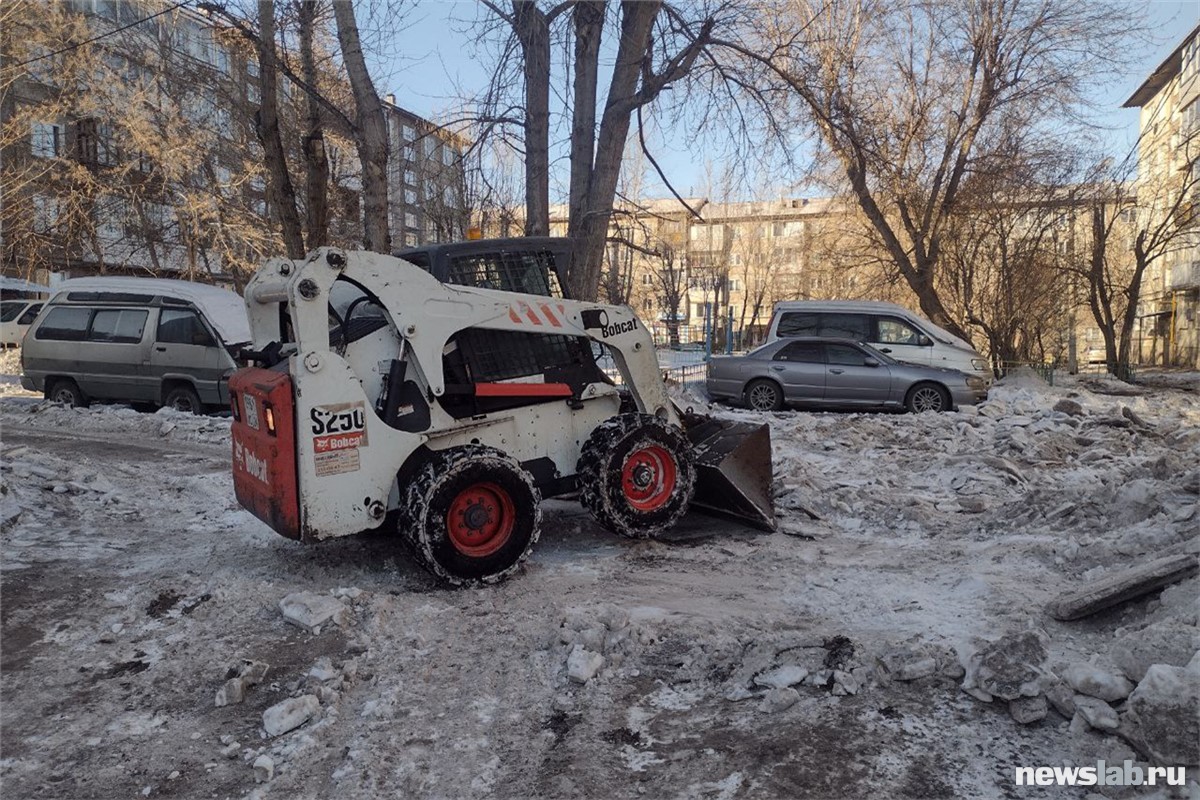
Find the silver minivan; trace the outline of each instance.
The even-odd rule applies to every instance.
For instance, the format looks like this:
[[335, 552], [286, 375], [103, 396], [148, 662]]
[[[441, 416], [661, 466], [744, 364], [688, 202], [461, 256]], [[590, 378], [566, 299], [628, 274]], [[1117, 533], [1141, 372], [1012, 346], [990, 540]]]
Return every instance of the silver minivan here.
[[993, 378], [988, 362], [972, 345], [916, 314], [896, 304], [876, 301], [786, 301], [775, 304], [766, 340], [768, 344], [782, 338], [799, 337], [840, 338], [865, 343], [898, 361], [925, 366], [954, 369], [981, 378], [990, 386]]
[[24, 339], [22, 351], [22, 385], [29, 390], [42, 391], [47, 399], [81, 407], [93, 400], [169, 407], [194, 413], [228, 404], [227, 376], [238, 366], [236, 352], [251, 339], [243, 300], [235, 293], [212, 286], [171, 279], [103, 277], [74, 279], [61, 283]]

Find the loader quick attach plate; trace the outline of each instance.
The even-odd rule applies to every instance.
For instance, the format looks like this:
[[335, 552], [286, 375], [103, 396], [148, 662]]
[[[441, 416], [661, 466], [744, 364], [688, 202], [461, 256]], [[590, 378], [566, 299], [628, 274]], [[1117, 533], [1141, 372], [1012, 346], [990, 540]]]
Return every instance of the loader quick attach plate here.
[[232, 429], [233, 474], [236, 497], [240, 504], [283, 536], [300, 539], [300, 531], [295, 438], [293, 385], [288, 373], [258, 368], [245, 368], [236, 372], [229, 381], [230, 399], [234, 414]]
[[769, 425], [735, 422], [694, 415], [686, 415], [683, 423], [696, 455], [697, 477], [695, 496], [691, 505], [701, 511], [735, 519], [762, 530], [774, 531], [776, 527], [772, 491], [772, 456]]

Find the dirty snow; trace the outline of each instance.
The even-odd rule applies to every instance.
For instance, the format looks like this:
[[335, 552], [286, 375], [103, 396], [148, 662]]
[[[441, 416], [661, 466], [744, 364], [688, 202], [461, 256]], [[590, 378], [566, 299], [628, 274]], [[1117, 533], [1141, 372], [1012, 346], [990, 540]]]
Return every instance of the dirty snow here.
[[[0, 476], [3, 746], [0, 774], [6, 796], [429, 797], [1024, 797], [1013, 784], [1014, 767], [1189, 757], [1188, 724], [1159, 724], [1155, 709], [1189, 714], [1200, 582], [1196, 577], [1077, 623], [1054, 622], [1042, 609], [1060, 591], [1184, 545], [1200, 531], [1200, 379], [1174, 375], [1134, 387], [1093, 378], [1048, 387], [1029, 375], [1004, 381], [983, 406], [943, 415], [715, 412], [772, 425], [780, 533], [767, 535], [693, 514], [665, 541], [624, 541], [597, 528], [575, 502], [548, 501], [541, 541], [526, 569], [501, 586], [480, 590], [443, 590], [390, 537], [375, 534], [306, 547], [277, 536], [235, 504], [229, 475], [229, 420], [111, 407], [71, 410], [23, 397], [0, 398]], [[1007, 667], [986, 657], [995, 642], [1030, 631], [1045, 645], [1041, 684], [1012, 675], [1014, 705], [963, 691], [964, 666]], [[308, 607], [342, 605], [340, 624], [296, 627], [280, 609], [298, 592]], [[242, 700], [218, 706], [213, 697], [234, 680]], [[1084, 797], [1080, 789], [1038, 787], [1037, 797]], [[252, 661], [268, 665], [260, 681], [240, 679]], [[1113, 798], [1156, 794], [1096, 786]], [[1079, 403], [1079, 414], [1051, 410], [1063, 398]]]

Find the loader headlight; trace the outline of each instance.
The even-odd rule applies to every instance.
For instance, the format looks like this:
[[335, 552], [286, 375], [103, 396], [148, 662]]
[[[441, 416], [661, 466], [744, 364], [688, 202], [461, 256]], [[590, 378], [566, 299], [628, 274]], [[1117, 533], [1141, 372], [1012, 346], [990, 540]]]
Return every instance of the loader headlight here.
[[978, 376], [968, 375], [966, 378], [966, 382], [969, 388], [978, 390], [986, 387], [986, 382]]
[[276, 424], [272, 405], [264, 404], [264, 418], [267, 432], [271, 435], [276, 435]]

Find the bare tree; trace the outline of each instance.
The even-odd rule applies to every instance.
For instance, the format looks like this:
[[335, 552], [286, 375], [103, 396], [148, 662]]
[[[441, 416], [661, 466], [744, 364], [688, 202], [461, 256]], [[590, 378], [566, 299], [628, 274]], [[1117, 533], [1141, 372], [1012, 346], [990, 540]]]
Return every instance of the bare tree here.
[[388, 191], [387, 178], [388, 146], [387, 127], [382, 104], [366, 66], [353, 6], [350, 2], [334, 2], [333, 7], [343, 62], [348, 75], [355, 102], [355, 141], [362, 167], [364, 243], [368, 250], [381, 253], [391, 253], [388, 207]]
[[652, 272], [654, 288], [657, 296], [658, 306], [661, 310], [668, 331], [669, 345], [676, 348], [680, 346], [679, 326], [683, 318], [683, 303], [687, 296], [688, 278], [686, 259], [675, 246], [667, 242], [662, 242], [659, 247], [656, 261]]
[[1008, 364], [1043, 360], [1057, 354], [1053, 334], [1068, 315], [1069, 289], [1059, 265], [1059, 248], [1064, 245], [1073, 208], [1071, 189], [1064, 180], [1072, 165], [1050, 164], [1059, 174], [1053, 175], [1028, 162], [1012, 164], [1012, 168], [997, 176], [978, 180], [964, 190], [964, 202], [947, 226], [943, 239], [945, 268], [944, 295], [948, 305], [960, 311], [967, 324], [983, 333], [994, 371], [1000, 375]]
[[1183, 134], [1169, 164], [1163, 165], [1146, 164], [1134, 183], [1135, 151], [1119, 162], [1103, 159], [1080, 187], [1080, 200], [1086, 211], [1088, 246], [1082, 249], [1086, 256], [1067, 263], [1066, 268], [1082, 279], [1087, 292], [1087, 303], [1104, 339], [1107, 371], [1120, 379], [1128, 379], [1134, 358], [1133, 339], [1147, 272], [1174, 251], [1193, 245], [1200, 232], [1200, 165], [1200, 131]]
[[[963, 182], [972, 171], [985, 167], [1006, 143], [1002, 130], [1039, 127], [1048, 116], [1064, 120], [1081, 105], [1084, 91], [1122, 57], [1121, 41], [1136, 29], [1128, 9], [1111, 2], [1061, 3], [1050, 0], [955, 0], [933, 3], [910, 0], [782, 0], [765, 6], [761, 24], [743, 39], [726, 38], [716, 42], [762, 68], [761, 81], [786, 84], [799, 110], [812, 121], [832, 169], [869, 224], [877, 244], [914, 293], [928, 318], [965, 338], [965, 330], [942, 298], [940, 267], [945, 231], [962, 200]], [[797, 22], [808, 22], [809, 38], [796, 36]]]

